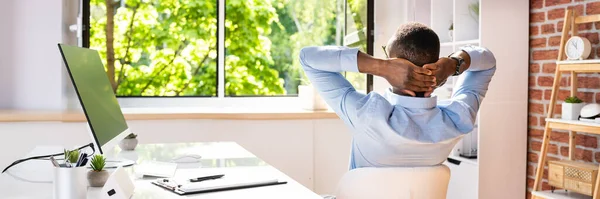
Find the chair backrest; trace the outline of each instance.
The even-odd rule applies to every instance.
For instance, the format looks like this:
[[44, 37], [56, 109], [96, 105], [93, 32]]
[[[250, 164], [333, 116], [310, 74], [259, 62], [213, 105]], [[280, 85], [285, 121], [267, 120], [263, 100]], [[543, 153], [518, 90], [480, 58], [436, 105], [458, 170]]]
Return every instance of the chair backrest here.
[[336, 199], [368, 199], [372, 198], [383, 199], [445, 199], [450, 178], [450, 171], [448, 167], [444, 165], [432, 166], [434, 167], [380, 168], [361, 168], [352, 170], [346, 173], [339, 182], [336, 194]]

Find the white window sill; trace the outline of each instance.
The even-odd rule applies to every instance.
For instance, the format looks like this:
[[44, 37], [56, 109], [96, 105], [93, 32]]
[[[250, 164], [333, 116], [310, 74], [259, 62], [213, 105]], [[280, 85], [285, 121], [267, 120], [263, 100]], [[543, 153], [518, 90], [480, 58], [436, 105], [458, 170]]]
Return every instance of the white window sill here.
[[210, 97], [120, 97], [118, 100], [122, 108], [201, 108], [208, 108], [210, 109], [217, 108], [226, 110], [231, 109], [245, 109], [278, 110], [282, 109], [287, 110], [294, 110], [301, 109], [301, 100], [297, 97], [228, 97], [224, 98]]
[[[234, 98], [119, 98], [123, 113], [127, 120], [175, 120], [198, 119], [241, 120], [294, 120], [317, 119], [337, 119], [338, 117], [335, 113], [330, 110], [314, 111], [302, 109], [300, 104], [300, 100], [296, 97], [238, 97]], [[66, 122], [85, 122], [86, 119], [81, 110], [76, 110], [54, 111], [44, 111], [0, 110], [0, 122], [45, 122], [49, 121]]]

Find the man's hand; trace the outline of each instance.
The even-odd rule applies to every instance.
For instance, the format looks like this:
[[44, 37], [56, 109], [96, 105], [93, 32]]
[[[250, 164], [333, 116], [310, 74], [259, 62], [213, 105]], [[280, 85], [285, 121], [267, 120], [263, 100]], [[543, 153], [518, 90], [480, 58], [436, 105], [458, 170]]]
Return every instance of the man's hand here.
[[381, 76], [385, 78], [391, 85], [396, 90], [400, 90], [409, 95], [415, 96], [415, 92], [423, 92], [430, 93], [435, 85], [437, 85], [436, 77], [434, 75], [433, 71], [415, 65], [411, 62], [404, 59], [399, 58], [395, 59], [391, 59], [385, 60], [385, 72]]
[[[435, 74], [437, 80], [437, 86], [441, 86], [446, 80], [450, 76], [454, 75], [456, 71], [456, 67], [458, 63], [456, 60], [446, 57], [442, 57], [436, 62], [431, 64], [427, 64], [422, 67], [430, 70]], [[458, 57], [463, 59], [464, 61], [458, 70], [459, 74], [460, 74], [470, 68], [471, 61], [470, 56], [468, 53], [462, 50], [460, 50], [450, 55], [453, 57]]]
[[415, 92], [426, 92], [426, 96], [433, 91], [433, 88], [437, 83], [436, 79], [431, 70], [416, 66], [411, 62], [407, 60], [399, 58], [393, 59], [378, 59], [362, 52], [358, 52], [357, 64], [358, 66], [359, 72], [375, 75], [385, 78], [391, 85], [395, 91], [400, 91], [415, 97]]
[[449, 58], [443, 57], [436, 62], [430, 64], [426, 64], [422, 67], [424, 68], [432, 71], [438, 81], [437, 82], [436, 87], [439, 86], [444, 83], [449, 76], [451, 76], [455, 73], [457, 64], [455, 60]]

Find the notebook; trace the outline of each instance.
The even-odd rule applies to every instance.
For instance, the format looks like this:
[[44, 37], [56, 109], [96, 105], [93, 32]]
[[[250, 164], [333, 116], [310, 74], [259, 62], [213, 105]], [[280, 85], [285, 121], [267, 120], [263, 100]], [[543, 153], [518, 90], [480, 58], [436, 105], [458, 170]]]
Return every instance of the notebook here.
[[222, 191], [241, 189], [274, 185], [286, 184], [287, 182], [278, 180], [274, 178], [253, 178], [237, 177], [234, 175], [226, 175], [219, 179], [209, 180], [198, 182], [190, 182], [189, 179], [161, 178], [154, 181], [151, 183], [153, 184], [173, 192], [179, 195], [195, 194]]

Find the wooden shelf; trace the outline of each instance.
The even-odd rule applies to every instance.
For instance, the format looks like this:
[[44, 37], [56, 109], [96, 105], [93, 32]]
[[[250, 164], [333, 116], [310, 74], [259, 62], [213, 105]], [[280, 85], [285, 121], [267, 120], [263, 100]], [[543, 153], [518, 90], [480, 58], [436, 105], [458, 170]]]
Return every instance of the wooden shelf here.
[[589, 73], [600, 72], [600, 63], [596, 64], [562, 64], [558, 67], [560, 68], [559, 71], [564, 72], [568, 72], [572, 71], [578, 73]]
[[590, 199], [593, 197], [573, 192], [572, 191], [556, 190], [553, 192], [549, 190], [545, 190], [547, 191], [533, 191], [532, 194], [534, 196], [543, 198], [548, 199]]
[[584, 132], [596, 134], [600, 134], [600, 124], [598, 123], [591, 122], [587, 122], [575, 120], [566, 120], [555, 118], [547, 118], [546, 121], [551, 129], [569, 130], [579, 132]]
[[590, 59], [588, 60], [570, 60], [556, 61], [556, 64], [560, 65], [564, 65], [581, 64], [600, 64], [600, 59]]
[[600, 72], [600, 59], [593, 59], [591, 60], [569, 60], [557, 61], [556, 64], [559, 65], [559, 70], [562, 71], [567, 72], [573, 71], [577, 73], [583, 73]]

